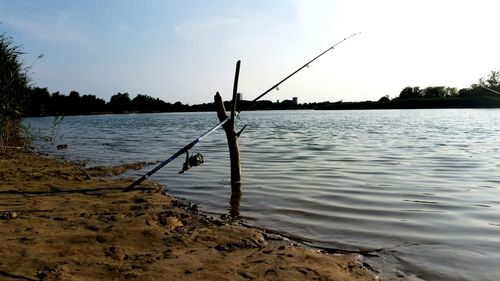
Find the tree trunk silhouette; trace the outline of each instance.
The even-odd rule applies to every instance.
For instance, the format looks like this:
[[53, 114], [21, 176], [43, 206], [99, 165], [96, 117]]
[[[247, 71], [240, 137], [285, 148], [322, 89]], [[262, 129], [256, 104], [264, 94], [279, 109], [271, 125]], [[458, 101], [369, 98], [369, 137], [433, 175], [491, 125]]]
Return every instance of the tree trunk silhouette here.
[[[240, 61], [238, 61], [236, 65], [236, 69], [233, 90], [233, 94], [231, 103], [230, 107], [231, 112], [230, 119], [223, 126], [227, 139], [230, 157], [231, 177], [231, 184], [233, 192], [241, 192], [240, 185], [235, 183], [241, 183], [241, 172], [240, 155], [238, 139], [238, 135], [235, 130], [236, 104], [236, 99], [239, 75]], [[221, 122], [227, 118], [228, 118], [224, 104], [222, 98], [218, 92], [217, 92], [214, 98], [216, 108], [218, 117]]]

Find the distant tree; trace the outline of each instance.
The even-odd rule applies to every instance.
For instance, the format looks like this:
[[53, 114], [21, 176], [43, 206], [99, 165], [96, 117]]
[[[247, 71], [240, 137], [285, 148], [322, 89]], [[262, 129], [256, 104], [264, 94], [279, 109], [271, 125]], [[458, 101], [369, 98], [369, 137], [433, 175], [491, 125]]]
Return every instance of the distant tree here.
[[412, 99], [421, 98], [422, 96], [422, 90], [418, 87], [405, 87], [401, 92], [397, 98], [402, 99]]
[[482, 78], [480, 79], [479, 84], [483, 86], [494, 88], [500, 87], [500, 71], [491, 71], [489, 75], [486, 79]]
[[[208, 112], [212, 112], [216, 110], [215, 107], [214, 103], [203, 103], [201, 104], [195, 104], [190, 106], [190, 111], [197, 112], [203, 111]], [[238, 106], [238, 103], [237, 104]]]
[[486, 79], [482, 78], [479, 80], [479, 84], [483, 89], [488, 91], [489, 92], [484, 95], [494, 96], [498, 96], [500, 92], [500, 71], [491, 71], [489, 75]]
[[172, 105], [171, 110], [175, 112], [185, 111], [186, 110], [186, 106], [184, 105], [179, 101], [176, 102]]
[[499, 96], [496, 92], [500, 92], [500, 71], [491, 71], [489, 75], [485, 78], [480, 78], [477, 84], [473, 84], [468, 88], [462, 89], [458, 92], [458, 96], [463, 97], [486, 96], [498, 97]]
[[102, 99], [98, 98], [94, 95], [83, 95], [81, 98], [81, 103], [82, 111], [85, 113], [101, 113], [106, 111], [105, 105], [106, 105], [105, 101]]
[[160, 99], [151, 97], [151, 96], [139, 94], [131, 101], [131, 110], [139, 112], [158, 112], [163, 111], [164, 108], [166, 104], [161, 100]]
[[80, 99], [80, 95], [79, 92], [75, 91], [71, 91], [69, 95], [69, 98], [73, 100], [78, 100]]
[[43, 116], [49, 113], [49, 110], [51, 102], [51, 97], [49, 92], [47, 88], [42, 88], [36, 87], [31, 89], [30, 90], [28, 96], [28, 101], [27, 106], [26, 115], [31, 116]]
[[262, 100], [257, 102], [256, 107], [258, 109], [273, 109], [273, 102], [268, 100]]
[[390, 100], [390, 99], [389, 95], [386, 95], [382, 97], [377, 101], [380, 102], [389, 102]]
[[447, 96], [450, 97], [456, 97], [458, 95], [458, 91], [457, 88], [451, 87], [446, 87], [445, 91], [447, 92]]
[[106, 112], [106, 102], [102, 99], [98, 98], [94, 95], [85, 95], [81, 96], [77, 91], [71, 91], [68, 97], [57, 92], [50, 94], [46, 88], [40, 88], [36, 87], [29, 90], [28, 106], [27, 109], [26, 114], [30, 116], [37, 116], [58, 115], [62, 116], [67, 115], [85, 114], [99, 112]]
[[116, 113], [122, 113], [128, 110], [129, 110], [130, 105], [130, 101], [131, 101], [128, 93], [117, 93], [111, 97], [110, 101], [108, 104], [109, 109], [113, 112]]
[[429, 87], [425, 88], [422, 92], [422, 96], [425, 98], [445, 98], [448, 94], [445, 86], [432, 86], [434, 87]]
[[65, 100], [64, 108], [60, 110], [63, 111], [65, 115], [74, 115], [84, 113], [84, 112], [81, 106], [81, 99], [80, 94], [76, 91], [71, 91], [69, 95]]
[[51, 93], [51, 100], [50, 115], [66, 115], [67, 113], [67, 96], [62, 95], [62, 94], [58, 91]]

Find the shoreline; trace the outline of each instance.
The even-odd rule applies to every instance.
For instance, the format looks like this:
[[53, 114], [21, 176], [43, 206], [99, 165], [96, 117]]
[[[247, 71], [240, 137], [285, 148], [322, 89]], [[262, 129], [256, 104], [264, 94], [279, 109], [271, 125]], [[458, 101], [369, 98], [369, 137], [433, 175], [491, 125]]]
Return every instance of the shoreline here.
[[77, 164], [31, 153], [10, 150], [0, 154], [0, 235], [3, 239], [0, 249], [0, 279], [13, 280], [248, 280], [256, 279], [291, 280], [409, 280], [403, 277], [382, 278], [363, 261], [363, 257], [358, 254], [329, 254], [303, 246], [276, 233], [235, 223], [228, 220], [214, 220], [193, 209], [190, 205], [167, 194], [162, 186], [150, 181], [143, 182], [138, 189], [130, 192], [122, 192], [123, 188], [131, 183], [132, 179], [120, 179], [116, 177], [129, 169], [140, 167], [141, 163], [111, 167], [85, 168]]

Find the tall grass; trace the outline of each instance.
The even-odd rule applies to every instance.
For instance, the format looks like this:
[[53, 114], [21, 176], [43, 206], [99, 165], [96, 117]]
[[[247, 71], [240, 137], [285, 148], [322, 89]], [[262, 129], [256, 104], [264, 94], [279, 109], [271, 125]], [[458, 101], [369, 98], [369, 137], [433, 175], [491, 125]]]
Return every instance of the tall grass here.
[[23, 126], [21, 118], [23, 117], [24, 110], [26, 106], [29, 83], [29, 78], [27, 73], [28, 69], [24, 68], [20, 56], [23, 54], [19, 46], [13, 44], [12, 39], [4, 34], [0, 34], [0, 146], [3, 148], [12, 146], [19, 147], [26, 145], [24, 134], [27, 128]]

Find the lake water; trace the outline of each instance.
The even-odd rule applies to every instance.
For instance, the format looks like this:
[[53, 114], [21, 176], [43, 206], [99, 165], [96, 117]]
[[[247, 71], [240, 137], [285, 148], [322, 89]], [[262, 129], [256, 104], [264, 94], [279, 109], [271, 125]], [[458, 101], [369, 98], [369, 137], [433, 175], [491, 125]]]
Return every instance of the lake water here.
[[[242, 112], [238, 125], [248, 124], [240, 139], [243, 180], [243, 195], [230, 201], [229, 160], [224, 132], [219, 129], [192, 150], [204, 154], [206, 163], [181, 175], [183, 155], [149, 178], [165, 185], [169, 193], [198, 204], [201, 210], [212, 213], [238, 215], [248, 224], [284, 232], [307, 239], [312, 245], [336, 249], [363, 250], [378, 249], [367, 261], [378, 268], [394, 266], [398, 270], [426, 280], [500, 280], [500, 110], [464, 109], [437, 110], [338, 111], [298, 111]], [[218, 122], [216, 113], [176, 113], [84, 116], [65, 117], [58, 132], [57, 143], [67, 143], [69, 148], [61, 152], [44, 145], [50, 152], [72, 159], [89, 160], [89, 165], [115, 165], [132, 162], [164, 160]], [[29, 119], [36, 133], [49, 135], [53, 117]], [[140, 171], [129, 172], [128, 176], [137, 177], [153, 167], [149, 166]]]

